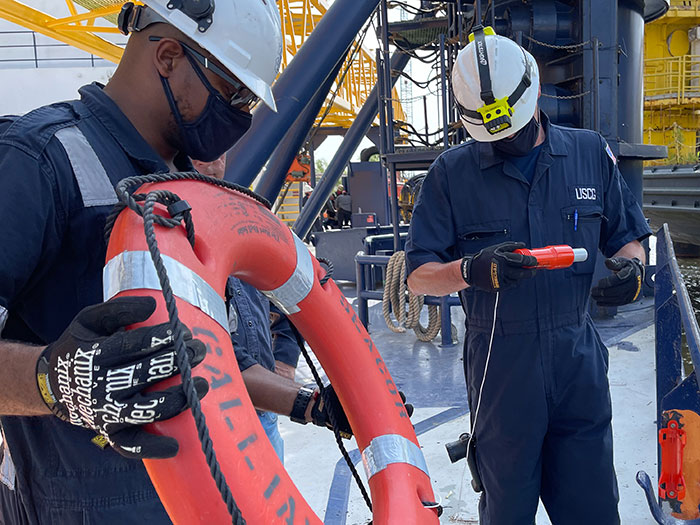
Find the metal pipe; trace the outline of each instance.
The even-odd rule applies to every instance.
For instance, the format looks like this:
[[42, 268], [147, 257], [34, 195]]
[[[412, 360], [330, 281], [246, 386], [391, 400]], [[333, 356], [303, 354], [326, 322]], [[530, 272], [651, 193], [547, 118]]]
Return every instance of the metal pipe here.
[[386, 135], [386, 113], [384, 93], [384, 82], [385, 78], [383, 72], [384, 67], [381, 49], [377, 48], [375, 57], [377, 72], [377, 82], [376, 86], [378, 115], [379, 119], [379, 134], [380, 138], [379, 143], [379, 150], [380, 158], [384, 157], [387, 151], [388, 145], [388, 139]]
[[[376, 85], [358, 114], [325, 172], [294, 225], [294, 231], [300, 238], [304, 238], [309, 231], [316, 217], [329, 197], [338, 178], [362, 139], [367, 133], [377, 115], [379, 90]], [[391, 56], [391, 71], [402, 72], [411, 57], [397, 51]], [[392, 85], [396, 82], [398, 74], [391, 79]]]
[[387, 139], [387, 153], [394, 153], [393, 105], [392, 94], [393, 84], [391, 78], [391, 61], [389, 58], [389, 34], [388, 27], [389, 23], [388, 14], [387, 0], [381, 0], [382, 32], [382, 37], [383, 55], [382, 60], [384, 67], [384, 81], [383, 85], [386, 115], [386, 124], [388, 128]]
[[[270, 201], [275, 200], [284, 184], [285, 178], [290, 166], [313, 125], [320, 110], [347, 56], [347, 52], [338, 61], [335, 67], [315, 94], [312, 99], [276, 148], [256, 186], [255, 191]], [[310, 185], [314, 188], [314, 182]], [[312, 173], [314, 168], [312, 164]]]
[[237, 143], [229, 152], [225, 179], [246, 186], [251, 184], [286, 132], [305, 108], [316, 91], [321, 79], [326, 79], [337, 63], [338, 59], [348, 48], [378, 5], [379, 0], [336, 0], [327, 11], [273, 86], [278, 112], [275, 113], [266, 106], [261, 106], [256, 109], [251, 129]]
[[452, 338], [451, 308], [450, 305], [450, 295], [439, 297], [441, 330], [441, 347], [451, 347], [455, 345], [455, 343]]
[[315, 156], [315, 150], [312, 143], [309, 152], [311, 165], [310, 163], [310, 184], [312, 188], [315, 188], [316, 183], [316, 179]]
[[593, 51], [592, 55], [593, 67], [593, 84], [592, 88], [593, 94], [593, 130], [599, 132], [600, 130], [600, 112], [599, 89], [599, 41], [597, 37], [593, 37], [592, 40]]
[[368, 329], [369, 325], [368, 306], [368, 300], [362, 295], [366, 288], [364, 266], [358, 262], [357, 258], [365, 253], [361, 251], [356, 254], [355, 260], [356, 270], [356, 294], [358, 301], [358, 316], [365, 329]]
[[448, 118], [448, 101], [447, 80], [445, 61], [445, 35], [440, 33], [440, 57], [441, 79], [442, 108], [443, 122], [443, 145], [446, 150], [449, 146], [449, 142], [448, 129], [449, 125]]
[[[383, 89], [384, 95], [384, 105], [386, 113], [386, 119], [384, 125], [386, 126], [385, 135], [387, 139], [387, 144], [386, 153], [392, 154], [395, 152], [394, 135], [394, 123], [392, 90], [393, 86], [391, 79], [391, 62], [388, 57], [389, 53], [389, 35], [388, 26], [389, 24], [387, 0], [381, 0], [382, 30], [382, 35], [384, 75]], [[394, 242], [394, 252], [401, 251], [401, 244], [399, 232], [399, 221], [398, 194], [396, 176], [396, 164], [392, 162], [387, 165], [387, 171], [390, 178], [390, 194], [392, 221]]]
[[424, 95], [423, 98], [424, 113], [425, 127], [425, 136], [426, 144], [429, 144], [430, 136], [429, 132], [428, 119], [428, 117], [427, 96]]

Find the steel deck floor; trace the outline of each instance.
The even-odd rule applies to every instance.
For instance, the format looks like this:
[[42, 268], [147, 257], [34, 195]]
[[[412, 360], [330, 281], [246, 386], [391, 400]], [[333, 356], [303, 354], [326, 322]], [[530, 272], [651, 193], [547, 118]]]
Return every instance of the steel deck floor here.
[[[459, 308], [453, 308], [453, 322], [458, 328], [459, 343], [450, 347], [440, 347], [438, 336], [432, 344], [419, 342], [412, 331], [402, 334], [392, 333], [384, 323], [379, 302], [370, 303], [370, 333], [396, 383], [406, 394], [416, 409], [412, 418], [426, 459], [436, 494], [445, 509], [440, 523], [478, 524], [477, 504], [478, 496], [471, 488], [469, 474], [464, 461], [451, 465], [443, 445], [468, 430], [467, 403], [461, 356], [461, 344], [464, 335], [463, 314]], [[637, 470], [645, 470], [656, 480], [654, 345], [653, 299], [645, 299], [635, 305], [623, 308], [615, 318], [596, 323], [610, 351], [609, 377], [613, 401], [615, 452], [615, 460], [620, 492], [620, 511], [623, 525], [654, 524], [641, 491], [634, 480]], [[349, 525], [369, 523], [371, 516], [329, 431], [308, 425], [301, 426], [280, 417], [280, 429], [285, 441], [285, 459], [288, 470], [304, 495], [326, 524]], [[347, 446], [364, 480], [359, 452], [353, 439]], [[306, 381], [312, 376], [304, 362], [298, 369], [296, 378]], [[537, 525], [550, 524], [541, 504], [537, 517]], [[352, 288], [343, 289], [354, 305]]]

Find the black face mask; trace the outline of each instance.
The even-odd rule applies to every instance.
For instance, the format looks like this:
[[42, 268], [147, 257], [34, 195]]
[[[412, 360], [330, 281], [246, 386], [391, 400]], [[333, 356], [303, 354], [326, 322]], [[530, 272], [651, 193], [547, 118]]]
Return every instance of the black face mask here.
[[252, 117], [249, 113], [232, 107], [224, 98], [210, 83], [206, 77], [190, 56], [186, 54], [193, 68], [209, 93], [206, 105], [199, 116], [192, 122], [185, 122], [178, 108], [167, 78], [161, 77], [161, 81], [169, 104], [179, 129], [182, 141], [183, 153], [193, 159], [205, 162], [210, 162], [218, 158], [232, 147], [251, 126]]
[[537, 119], [533, 116], [531, 120], [511, 138], [505, 138], [492, 143], [494, 148], [501, 154], [509, 156], [525, 156], [533, 149], [537, 140], [541, 126]]

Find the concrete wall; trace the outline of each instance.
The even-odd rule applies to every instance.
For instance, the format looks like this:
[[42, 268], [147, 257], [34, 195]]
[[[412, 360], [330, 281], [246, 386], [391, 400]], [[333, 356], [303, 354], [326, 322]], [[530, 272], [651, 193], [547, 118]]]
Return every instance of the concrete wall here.
[[93, 81], [105, 83], [114, 70], [113, 66], [96, 68], [40, 69], [28, 69], [0, 70], [0, 114], [20, 115], [34, 108], [55, 102], [78, 98], [78, 88]]
[[94, 68], [76, 68], [58, 69], [54, 68], [34, 69], [0, 70], [0, 114], [22, 114], [39, 106], [59, 101], [78, 98], [78, 88], [93, 81], [106, 82], [114, 70], [113, 66]]

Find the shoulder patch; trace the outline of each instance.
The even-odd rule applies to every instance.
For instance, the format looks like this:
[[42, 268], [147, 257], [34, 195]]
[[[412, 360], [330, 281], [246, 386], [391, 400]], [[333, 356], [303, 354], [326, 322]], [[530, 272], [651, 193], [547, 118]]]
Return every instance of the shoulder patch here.
[[607, 154], [611, 159], [613, 162], [613, 164], [617, 164], [617, 160], [610, 147], [608, 143], [606, 142], [605, 141], [606, 148], [605, 146], [605, 150]]

